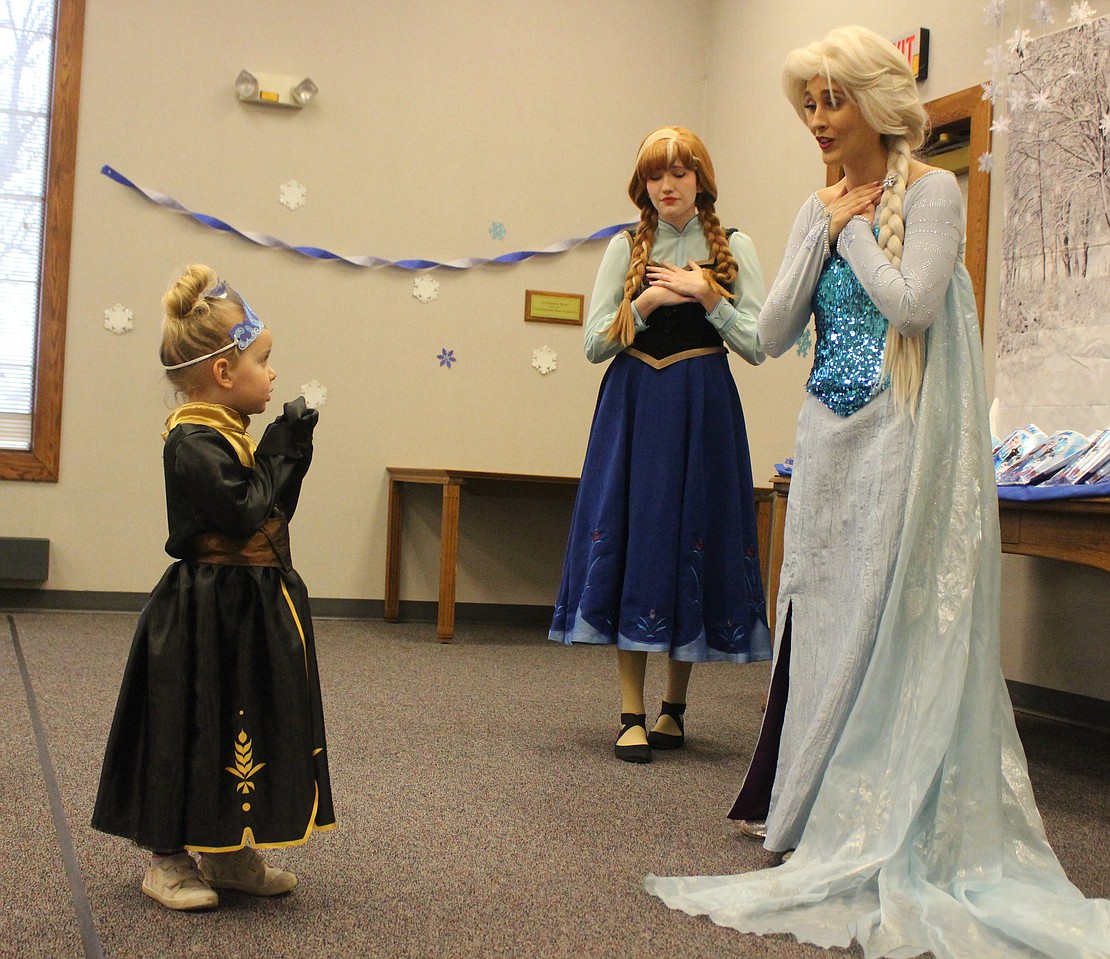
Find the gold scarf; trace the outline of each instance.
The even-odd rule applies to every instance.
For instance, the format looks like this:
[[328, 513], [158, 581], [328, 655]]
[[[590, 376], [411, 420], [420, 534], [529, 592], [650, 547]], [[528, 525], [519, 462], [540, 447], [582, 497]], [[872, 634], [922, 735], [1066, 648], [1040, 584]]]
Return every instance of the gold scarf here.
[[248, 468], [254, 468], [254, 453], [258, 442], [246, 431], [250, 419], [225, 406], [201, 402], [191, 402], [184, 404], [173, 411], [166, 421], [166, 430], [161, 434], [164, 441], [171, 430], [179, 424], [192, 424], [208, 426], [218, 431], [232, 446], [241, 464]]

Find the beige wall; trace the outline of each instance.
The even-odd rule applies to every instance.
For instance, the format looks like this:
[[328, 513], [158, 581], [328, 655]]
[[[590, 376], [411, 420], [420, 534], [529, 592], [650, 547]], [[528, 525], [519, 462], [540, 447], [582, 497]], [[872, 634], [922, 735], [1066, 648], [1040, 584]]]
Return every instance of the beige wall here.
[[[654, 125], [677, 122], [703, 132], [717, 164], [722, 220], [753, 236], [769, 283], [798, 205], [824, 175], [817, 153], [778, 89], [778, 71], [785, 51], [847, 21], [861, 22], [891, 36], [927, 25], [933, 41], [927, 100], [985, 80], [984, 49], [995, 39], [978, 6], [959, 0], [854, 0], [848, 10], [812, 0], [481, 0], [302, 4], [275, 0], [265, 6], [224, 0], [87, 0], [60, 483], [0, 483], [1, 533], [51, 538], [51, 590], [147, 591], [166, 565], [159, 434], [169, 401], [156, 362], [160, 294], [184, 262], [209, 261], [243, 291], [274, 332], [279, 397], [292, 398], [310, 378], [328, 386], [314, 464], [293, 529], [296, 562], [315, 597], [380, 600], [383, 590], [386, 465], [435, 466], [545, 473], [578, 473], [601, 370], [582, 359], [579, 328], [523, 323], [524, 289], [589, 293], [602, 246], [595, 244], [514, 266], [437, 273], [439, 300], [423, 305], [411, 296], [413, 273], [314, 262], [221, 234], [157, 208], [98, 174], [107, 162], [135, 181], [243, 228], [344, 253], [444, 260], [536, 248], [634, 217], [624, 192], [636, 143]], [[1053, 563], [1005, 558], [1004, 667], [1011, 678], [1107, 699], [1110, 651], [1088, 624], [1107, 622], [1106, 575]], [[568, 512], [564, 505], [465, 502], [458, 595], [462, 602], [549, 603], [557, 583]], [[747, 416], [756, 485], [765, 485], [775, 462], [789, 455], [808, 362], [793, 355], [755, 369], [733, 360]], [[433, 490], [411, 497], [402, 598], [428, 600], [436, 596], [438, 518]], [[301, 113], [266, 110], [238, 104], [231, 84], [240, 68], [312, 76], [322, 93]], [[988, 275], [987, 352], [993, 354], [1000, 230], [994, 229]], [[102, 329], [103, 310], [118, 301], [135, 311], [135, 331], [119, 338]], [[308, 203], [295, 213], [277, 203], [278, 186], [291, 178], [308, 186]], [[544, 378], [530, 367], [532, 349], [543, 344], [558, 350], [558, 370]], [[1001, 176], [995, 176], [991, 220], [1001, 221]], [[444, 346], [460, 358], [449, 372], [434, 360]], [[492, 220], [504, 221], [508, 236], [498, 243], [486, 232]]]

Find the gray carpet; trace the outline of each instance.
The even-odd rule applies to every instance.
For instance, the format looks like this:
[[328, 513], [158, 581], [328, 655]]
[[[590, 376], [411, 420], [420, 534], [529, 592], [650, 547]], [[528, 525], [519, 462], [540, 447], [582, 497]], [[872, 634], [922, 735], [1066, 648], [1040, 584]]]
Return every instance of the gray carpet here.
[[[18, 613], [4, 617], [0, 673], [3, 833], [0, 861], [0, 957], [302, 957], [663, 957], [667, 959], [859, 955], [858, 950], [826, 952], [785, 937], [755, 938], [671, 911], [641, 890], [643, 874], [732, 873], [772, 864], [772, 857], [725, 818], [755, 741], [768, 666], [711, 665], [694, 670], [688, 719], [689, 747], [641, 767], [617, 762], [611, 752], [618, 710], [612, 650], [558, 647], [534, 629], [463, 626], [452, 646], [436, 643], [434, 625], [321, 620], [316, 623], [338, 826], [300, 847], [267, 854], [301, 876], [296, 891], [278, 900], [258, 900], [226, 891], [211, 914], [174, 914], [141, 895], [142, 851], [88, 828], [104, 743], [136, 617], [132, 614]], [[1019, 721], [1045, 826], [1069, 877], [1088, 895], [1110, 897], [1109, 734], [1023, 716]], [[648, 679], [652, 704], [662, 691], [662, 662], [651, 662]]]

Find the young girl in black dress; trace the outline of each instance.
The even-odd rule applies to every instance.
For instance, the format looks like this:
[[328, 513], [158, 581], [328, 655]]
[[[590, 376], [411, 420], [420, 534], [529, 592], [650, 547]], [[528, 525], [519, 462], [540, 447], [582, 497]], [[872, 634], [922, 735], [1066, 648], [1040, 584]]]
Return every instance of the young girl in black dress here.
[[171, 909], [205, 909], [218, 905], [217, 888], [270, 896], [291, 891], [297, 876], [267, 865], [256, 850], [302, 844], [314, 831], [334, 826], [322, 708], [307, 590], [290, 563], [288, 528], [312, 454], [312, 433], [319, 415], [300, 398], [288, 404], [257, 444], [247, 431], [250, 416], [265, 412], [276, 374], [270, 364], [271, 334], [238, 293], [205, 266], [190, 266], [166, 294], [161, 361], [170, 381], [185, 401], [166, 420], [164, 463], [169, 529], [166, 551], [177, 559], [154, 589], [140, 617], [110, 733], [92, 826], [129, 839], [153, 853], [142, 884], [144, 893]]

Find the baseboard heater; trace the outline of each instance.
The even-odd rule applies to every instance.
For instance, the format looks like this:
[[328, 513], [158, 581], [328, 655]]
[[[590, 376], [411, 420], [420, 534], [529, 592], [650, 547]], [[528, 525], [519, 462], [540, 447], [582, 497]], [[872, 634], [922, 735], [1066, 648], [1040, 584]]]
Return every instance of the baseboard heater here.
[[33, 582], [44, 582], [48, 579], [49, 559], [49, 540], [44, 538], [0, 537], [0, 581]]

